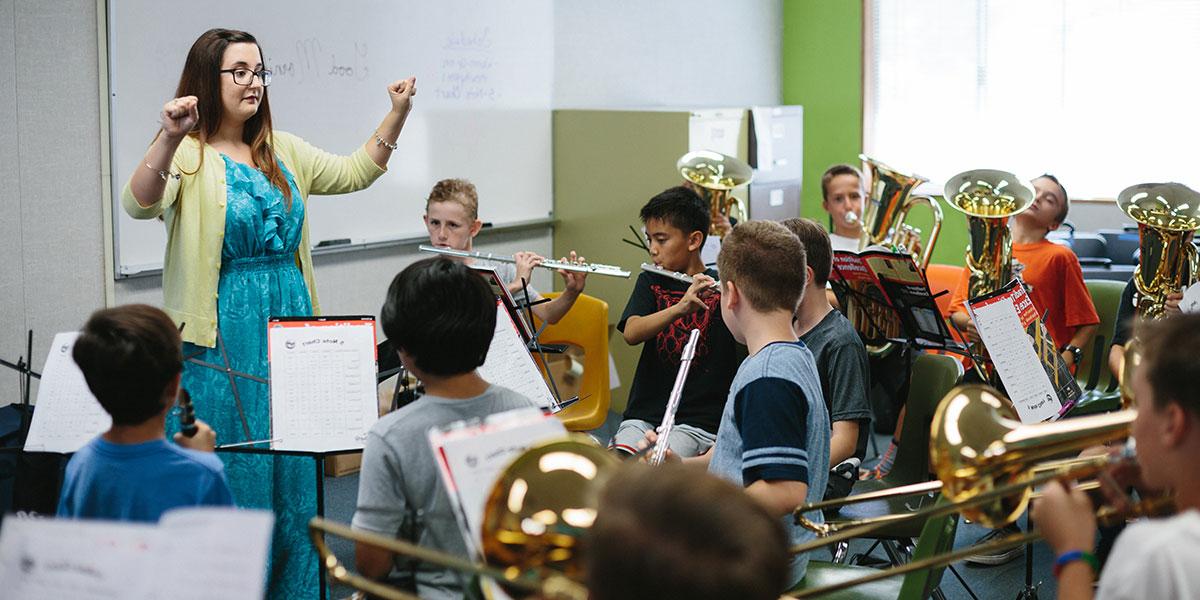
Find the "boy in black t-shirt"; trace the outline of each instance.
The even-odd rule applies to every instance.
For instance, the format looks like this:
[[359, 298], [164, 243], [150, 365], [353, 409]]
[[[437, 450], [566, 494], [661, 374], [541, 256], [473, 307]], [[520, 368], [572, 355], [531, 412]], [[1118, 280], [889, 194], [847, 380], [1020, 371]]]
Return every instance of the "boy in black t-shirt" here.
[[682, 351], [693, 328], [698, 328], [701, 334], [675, 419], [676, 424], [668, 441], [669, 449], [683, 458], [705, 453], [713, 444], [727, 394], [738, 365], [735, 342], [722, 319], [718, 292], [712, 286], [718, 274], [705, 268], [700, 256], [709, 226], [709, 210], [696, 193], [684, 187], [675, 187], [658, 194], [642, 208], [640, 216], [645, 226], [654, 263], [664, 269], [693, 276], [693, 284], [646, 272], [640, 274], [618, 326], [628, 344], [634, 345], [645, 342], [631, 386], [627, 408], [612, 444], [613, 448], [633, 453], [647, 431], [660, 425], [678, 369]]

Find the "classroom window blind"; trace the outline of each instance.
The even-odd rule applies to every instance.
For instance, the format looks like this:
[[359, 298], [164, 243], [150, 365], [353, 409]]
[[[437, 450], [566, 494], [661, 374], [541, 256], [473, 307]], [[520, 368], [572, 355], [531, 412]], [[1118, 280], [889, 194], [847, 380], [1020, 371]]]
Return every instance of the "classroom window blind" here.
[[1048, 171], [1061, 178], [1073, 198], [1114, 198], [1125, 186], [1148, 181], [1180, 181], [1200, 189], [1196, 159], [1200, 136], [1200, 79], [1192, 72], [1200, 53], [1200, 1], [1172, 0], [870, 0], [865, 31], [864, 148], [868, 154], [899, 169], [924, 175], [939, 184], [959, 171], [975, 168], [1005, 169], [1029, 178]]

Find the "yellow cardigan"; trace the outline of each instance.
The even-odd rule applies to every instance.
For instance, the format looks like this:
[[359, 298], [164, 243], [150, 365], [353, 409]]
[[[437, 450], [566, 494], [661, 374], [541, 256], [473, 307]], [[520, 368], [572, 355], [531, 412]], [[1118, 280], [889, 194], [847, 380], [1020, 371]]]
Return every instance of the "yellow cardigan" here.
[[[169, 178], [162, 197], [149, 207], [141, 207], [133, 196], [128, 181], [122, 193], [122, 206], [135, 220], [163, 217], [168, 233], [163, 272], [164, 310], [179, 324], [187, 324], [182, 333], [183, 340], [205, 347], [215, 347], [217, 320], [217, 295], [226, 212], [226, 186], [224, 162], [217, 151], [206, 145], [202, 148], [196, 137], [188, 136], [181, 143], [172, 160], [171, 170], [181, 174], [181, 179]], [[272, 146], [277, 157], [292, 174], [301, 197], [347, 193], [366, 188], [384, 172], [361, 147], [350, 156], [333, 155], [313, 146], [296, 136], [275, 130]], [[314, 279], [309, 238], [308, 213], [306, 209], [296, 260], [308, 287], [314, 314], [320, 314]], [[204, 154], [202, 165], [199, 158], [202, 150]]]

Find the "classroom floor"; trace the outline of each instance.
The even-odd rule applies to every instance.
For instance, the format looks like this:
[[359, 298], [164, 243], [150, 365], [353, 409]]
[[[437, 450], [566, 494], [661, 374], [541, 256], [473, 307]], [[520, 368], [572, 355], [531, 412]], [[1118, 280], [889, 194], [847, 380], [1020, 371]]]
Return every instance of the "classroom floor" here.
[[[974, 598], [981, 600], [1013, 600], [1024, 589], [1026, 563], [1023, 557], [1003, 565], [984, 568], [958, 563], [954, 568], [970, 588], [970, 591], [947, 570], [940, 587], [948, 600], [966, 600]], [[353, 514], [357, 494], [358, 474], [326, 479], [326, 517], [347, 524]], [[1033, 548], [1033, 583], [1041, 582], [1037, 597], [1054, 598], [1056, 594], [1056, 585], [1051, 573], [1052, 556], [1046, 544], [1036, 544]], [[954, 548], [967, 547], [989, 530], [976, 524], [959, 522]], [[329, 545], [344, 564], [353, 565], [353, 546], [346, 540], [330, 538]], [[340, 586], [333, 586], [329, 598], [335, 599], [348, 597], [353, 590]], [[865, 551], [869, 544], [863, 540], [851, 543], [851, 554]], [[888, 440], [887, 436], [877, 436], [876, 442], [884, 448]], [[877, 549], [872, 555], [884, 558], [883, 551]]]

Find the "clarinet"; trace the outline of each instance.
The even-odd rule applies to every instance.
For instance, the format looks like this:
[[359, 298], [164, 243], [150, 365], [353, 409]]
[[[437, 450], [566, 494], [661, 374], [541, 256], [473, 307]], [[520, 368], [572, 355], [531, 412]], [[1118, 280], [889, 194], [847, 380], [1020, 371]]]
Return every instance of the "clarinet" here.
[[178, 405], [181, 411], [179, 416], [180, 430], [183, 436], [190, 438], [196, 435], [198, 428], [195, 423], [196, 418], [195, 416], [194, 407], [189, 394], [186, 389], [180, 388], [178, 398]]
[[668, 441], [675, 422], [675, 416], [679, 406], [683, 389], [691, 363], [694, 357], [700, 334], [699, 328], [692, 328], [688, 342], [682, 352], [679, 370], [673, 386], [662, 422], [658, 429], [658, 438], [649, 461], [650, 465], [655, 466], [660, 465], [665, 458], [668, 447]]

